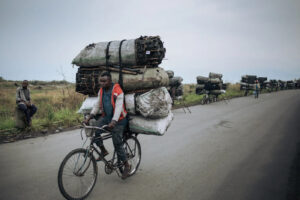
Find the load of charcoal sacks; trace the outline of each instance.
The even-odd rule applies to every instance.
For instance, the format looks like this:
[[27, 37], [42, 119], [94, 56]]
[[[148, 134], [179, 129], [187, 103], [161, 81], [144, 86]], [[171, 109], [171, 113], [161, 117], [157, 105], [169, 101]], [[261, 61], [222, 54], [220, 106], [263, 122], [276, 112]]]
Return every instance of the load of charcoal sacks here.
[[183, 96], [183, 83], [182, 85], [183, 78], [179, 76], [175, 76], [174, 78], [174, 73], [172, 70], [168, 70], [165, 72], [167, 72], [169, 79], [169, 85], [168, 90], [173, 100], [179, 97]]
[[267, 89], [267, 85], [268, 81], [267, 83], [267, 77], [258, 77], [257, 79], [260, 85], [260, 90], [265, 89]]
[[242, 78], [240, 84], [240, 90], [246, 90], [246, 91], [250, 90], [254, 90], [254, 86], [256, 79], [257, 81], [257, 76], [255, 75], [245, 75], [240, 78]]
[[269, 88], [271, 91], [277, 91], [279, 88], [279, 82], [277, 80], [273, 79], [272, 79], [268, 82]]
[[74, 59], [72, 63], [79, 66], [76, 76], [76, 91], [89, 96], [83, 103], [78, 112], [87, 115], [91, 112], [92, 108], [97, 100], [97, 96], [100, 88], [100, 84], [98, 80], [100, 74], [104, 71], [109, 71], [112, 77], [112, 82], [120, 84], [125, 94], [125, 103], [126, 109], [129, 115], [129, 129], [133, 132], [151, 135], [164, 135], [173, 120], [173, 113], [171, 112], [172, 100], [166, 88], [169, 86], [169, 76], [163, 68], [158, 67], [164, 57], [166, 51], [159, 36], [151, 37], [144, 36], [137, 39], [97, 43], [89, 45], [80, 52]]
[[223, 83], [222, 77], [224, 76], [221, 74], [209, 72], [209, 77], [199, 76], [197, 76], [196, 94], [200, 95], [203, 94], [215, 95], [217, 96], [223, 93], [224, 93], [227, 88], [227, 84]]
[[286, 90], [287, 88], [287, 81], [278, 80], [278, 83], [280, 90]]
[[296, 84], [293, 80], [289, 80], [288, 82], [287, 80], [287, 89], [295, 89], [296, 88]]
[[300, 79], [298, 79], [297, 81], [296, 79], [295, 87], [298, 89], [300, 89]]

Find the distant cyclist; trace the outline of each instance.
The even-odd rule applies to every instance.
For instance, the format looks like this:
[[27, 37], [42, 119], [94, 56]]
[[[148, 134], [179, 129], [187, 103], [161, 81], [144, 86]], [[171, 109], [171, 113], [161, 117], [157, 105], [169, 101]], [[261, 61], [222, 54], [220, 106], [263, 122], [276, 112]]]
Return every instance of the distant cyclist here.
[[258, 98], [259, 96], [260, 89], [260, 85], [258, 81], [259, 80], [255, 80], [254, 88], [255, 98]]
[[[125, 109], [124, 102], [124, 94], [119, 84], [112, 83], [111, 74], [108, 72], [104, 72], [99, 76], [99, 80], [101, 87], [98, 94], [98, 98], [97, 102], [94, 106], [89, 117], [85, 121], [86, 124], [88, 124], [89, 120], [95, 116], [100, 110], [103, 116], [97, 122], [97, 126], [101, 127], [104, 125], [108, 125], [108, 128], [111, 129], [112, 135], [113, 144], [115, 149], [117, 153], [118, 159], [123, 162], [125, 167], [122, 176], [123, 179], [127, 178], [131, 169], [131, 167], [128, 162], [122, 143], [123, 133], [128, 121], [126, 117], [127, 113]], [[103, 156], [107, 156], [108, 152], [104, 146], [103, 142], [100, 138], [96, 143], [99, 147]], [[97, 130], [95, 134], [99, 137], [102, 132], [101, 130]]]

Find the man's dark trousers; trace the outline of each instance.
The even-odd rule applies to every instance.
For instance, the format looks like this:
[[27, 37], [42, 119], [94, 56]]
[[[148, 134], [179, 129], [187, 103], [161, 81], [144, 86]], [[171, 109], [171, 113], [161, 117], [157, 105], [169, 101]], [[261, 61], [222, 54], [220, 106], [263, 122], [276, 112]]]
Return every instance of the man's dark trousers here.
[[24, 112], [26, 117], [27, 122], [29, 125], [32, 116], [36, 113], [37, 109], [38, 108], [34, 105], [33, 104], [29, 107], [22, 103], [21, 103], [19, 104], [18, 105], [18, 109]]
[[[123, 146], [122, 140], [124, 131], [127, 123], [127, 119], [125, 117], [124, 119], [117, 123], [115, 127], [111, 130], [110, 130], [112, 133], [112, 138], [113, 144], [119, 160], [123, 162], [125, 162], [127, 159]], [[103, 117], [99, 119], [96, 124], [98, 127], [102, 127], [103, 125], [107, 125], [112, 121], [106, 117]], [[96, 143], [99, 147], [102, 146], [103, 146], [103, 142], [100, 138]], [[98, 130], [97, 130], [95, 134], [98, 137], [104, 131]], [[123, 121], [124, 120], [126, 121]]]

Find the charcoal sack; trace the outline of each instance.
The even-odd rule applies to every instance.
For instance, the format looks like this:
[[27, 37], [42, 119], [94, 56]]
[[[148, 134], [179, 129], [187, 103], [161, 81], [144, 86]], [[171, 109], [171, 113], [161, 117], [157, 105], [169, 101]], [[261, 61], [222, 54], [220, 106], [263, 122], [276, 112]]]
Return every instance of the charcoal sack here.
[[73, 59], [72, 63], [78, 66], [87, 67], [91, 67], [111, 65], [120, 65], [120, 60], [123, 65], [129, 66], [140, 65], [159, 65], [162, 61], [165, 55], [165, 49], [161, 40], [159, 36], [145, 36], [140, 38], [121, 41], [115, 41], [94, 43], [87, 46]]
[[158, 119], [148, 119], [141, 116], [136, 116], [138, 115], [132, 116], [130, 116], [129, 121], [129, 127], [132, 132], [150, 135], [163, 136], [167, 130], [171, 124], [171, 123], [173, 119], [173, 114], [174, 113], [170, 112], [167, 117], [162, 118]]
[[127, 114], [131, 114], [135, 115], [136, 113], [136, 106], [135, 93], [131, 93], [133, 94], [126, 94], [125, 97], [125, 103], [126, 111], [129, 113]]
[[174, 77], [169, 80], [170, 82], [169, 81], [169, 86], [174, 87], [179, 87], [182, 83], [183, 80], [182, 77]]
[[155, 119], [162, 118], [168, 116], [169, 112], [171, 112], [172, 103], [172, 99], [169, 93], [165, 87], [161, 87], [161, 88], [154, 89], [147, 92], [136, 97], [136, 109], [143, 117], [148, 118]]
[[[132, 92], [140, 90], [149, 90], [154, 88], [163, 87], [167, 87], [169, 84], [169, 79], [167, 74], [162, 68], [158, 67], [159, 68], [146, 68], [142, 74], [132, 75], [134, 74], [123, 74], [123, 88], [124, 92]], [[76, 75], [76, 91], [83, 94], [92, 96], [96, 96], [100, 88], [100, 84], [98, 80], [99, 75], [101, 74], [103, 70], [99, 70], [95, 69], [91, 71], [84, 68], [79, 68], [78, 72]], [[112, 78], [113, 83], [119, 83], [119, 72], [111, 72]]]
[[175, 95], [176, 97], [183, 96], [183, 86], [181, 83], [181, 85], [177, 87], [175, 91]]
[[215, 78], [222, 79], [223, 75], [222, 74], [210, 72], [209, 74], [209, 78]]
[[[97, 102], [98, 97], [89, 97], [85, 99], [82, 104], [80, 108], [77, 112], [77, 113], [84, 114], [82, 115], [90, 114], [91, 111], [93, 107]], [[98, 114], [100, 114], [99, 112]]]
[[174, 71], [170, 70], [167, 70], [166, 72], [168, 75], [170, 79], [174, 77]]
[[197, 79], [197, 83], [200, 84], [204, 84], [208, 82], [209, 78], [207, 77], [201, 76], [197, 76], [196, 79]]

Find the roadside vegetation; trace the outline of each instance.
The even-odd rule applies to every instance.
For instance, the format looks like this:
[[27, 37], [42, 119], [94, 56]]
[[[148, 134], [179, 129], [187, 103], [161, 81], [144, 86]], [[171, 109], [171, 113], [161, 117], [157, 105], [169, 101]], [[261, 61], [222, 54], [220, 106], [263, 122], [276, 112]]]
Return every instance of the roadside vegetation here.
[[82, 120], [82, 116], [76, 113], [85, 97], [85, 96], [75, 92], [75, 84], [69, 83], [65, 81], [53, 81], [49, 82], [41, 81], [29, 81], [29, 86], [31, 94], [32, 103], [37, 106], [38, 110], [32, 119], [32, 128], [25, 130], [19, 130], [15, 128], [15, 118], [14, 120], [16, 105], [15, 100], [16, 92], [16, 88], [21, 85], [21, 81], [7, 81], [0, 78], [0, 94], [1, 98], [0, 103], [0, 134], [5, 134], [21, 132], [23, 131], [36, 132], [40, 131], [47, 132], [51, 130], [61, 129], [74, 126], [78, 124], [78, 120]]
[[[196, 85], [197, 84], [184, 84], [184, 88], [183, 102], [182, 101], [175, 101], [175, 107], [180, 107], [182, 104], [184, 102], [185, 105], [189, 106], [201, 104], [201, 102], [204, 97], [204, 95], [198, 95], [195, 93]], [[219, 95], [218, 100], [230, 99], [232, 98], [245, 96], [244, 95], [245, 92], [240, 90], [240, 85], [238, 84], [229, 84], [227, 87], [226, 93]]]

